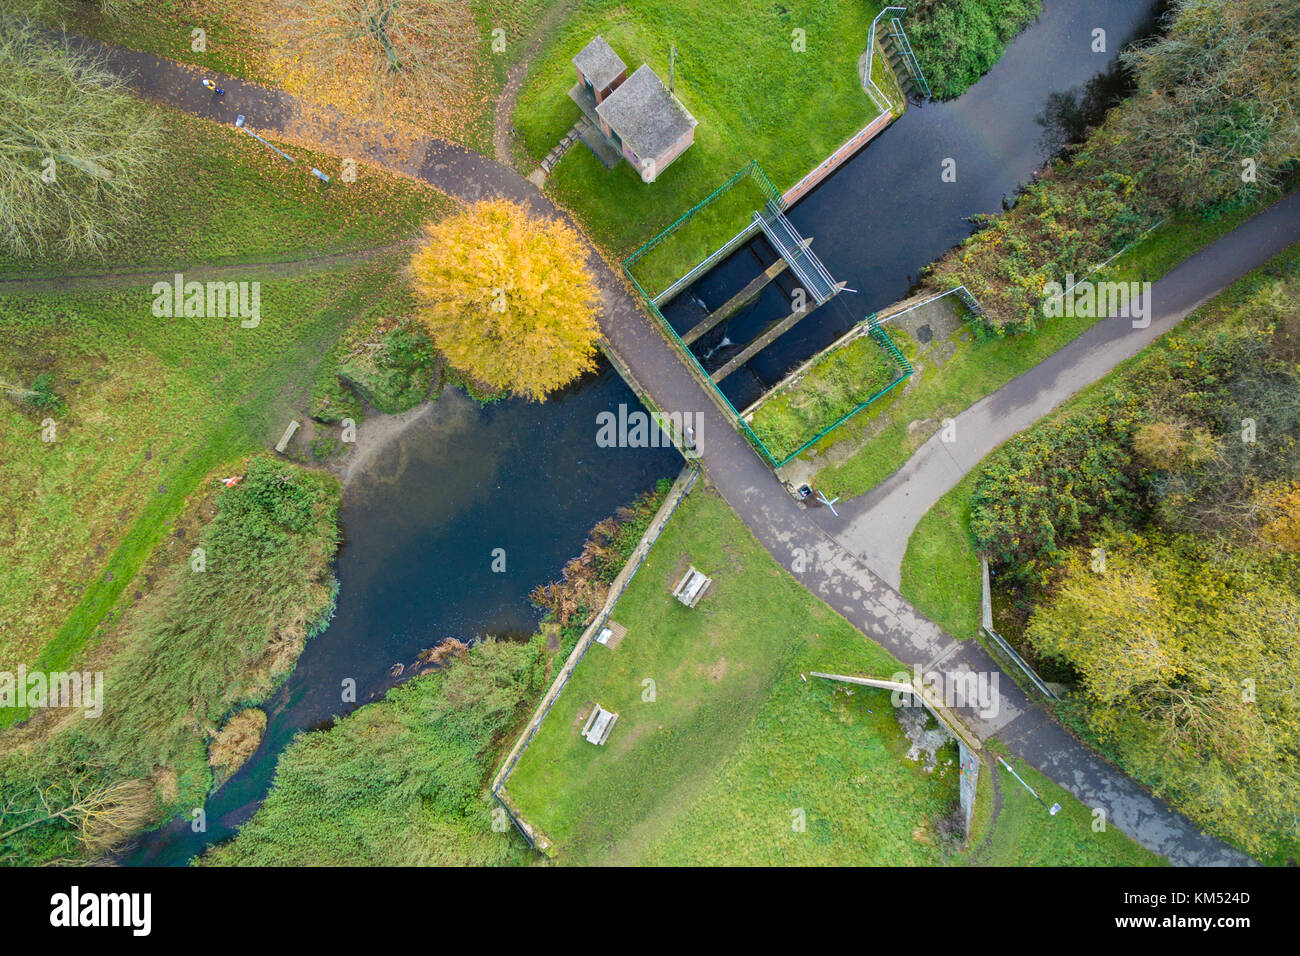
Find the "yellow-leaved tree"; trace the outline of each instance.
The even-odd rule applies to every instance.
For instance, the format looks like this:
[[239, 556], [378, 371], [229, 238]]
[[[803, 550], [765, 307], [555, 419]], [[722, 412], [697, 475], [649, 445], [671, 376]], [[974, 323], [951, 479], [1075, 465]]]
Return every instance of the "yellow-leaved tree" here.
[[587, 269], [585, 248], [577, 232], [564, 221], [535, 217], [521, 204], [498, 199], [482, 201], [426, 228], [426, 239], [411, 261], [413, 284], [421, 301], [417, 316], [452, 367], [487, 385], [537, 402], [594, 367], [595, 344], [600, 333], [596, 318], [597, 290]]

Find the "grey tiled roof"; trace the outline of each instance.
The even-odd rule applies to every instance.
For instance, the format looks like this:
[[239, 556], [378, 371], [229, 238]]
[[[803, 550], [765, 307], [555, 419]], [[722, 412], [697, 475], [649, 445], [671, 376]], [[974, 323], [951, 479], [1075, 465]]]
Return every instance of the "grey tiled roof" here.
[[666, 88], [656, 73], [644, 64], [597, 107], [597, 113], [637, 155], [644, 159], [658, 157], [698, 123]]
[[603, 37], [598, 35], [574, 57], [572, 62], [597, 90], [602, 90], [615, 80], [627, 67]]

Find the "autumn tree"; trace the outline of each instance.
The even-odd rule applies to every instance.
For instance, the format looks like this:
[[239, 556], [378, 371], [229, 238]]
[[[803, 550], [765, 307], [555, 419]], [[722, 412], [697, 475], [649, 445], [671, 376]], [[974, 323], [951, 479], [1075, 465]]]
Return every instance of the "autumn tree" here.
[[0, 249], [20, 258], [52, 251], [66, 257], [106, 249], [135, 214], [147, 178], [157, 160], [161, 126], [156, 113], [129, 94], [124, 81], [91, 56], [73, 51], [57, 40], [40, 34], [29, 21], [0, 19], [0, 140]]
[[586, 250], [577, 232], [563, 221], [533, 217], [524, 206], [505, 200], [487, 200], [427, 227], [425, 240], [410, 264], [414, 286], [422, 304], [417, 316], [452, 366], [490, 387], [538, 401], [594, 367], [595, 344], [600, 334], [596, 318], [597, 289], [586, 267]]
[[1170, 28], [1163, 34], [1120, 56], [1137, 79], [1138, 88], [1123, 113], [1122, 124], [1111, 124], [1099, 144], [1119, 168], [1139, 167], [1148, 191], [1157, 199], [1176, 207], [1192, 208], [1245, 199], [1277, 183], [1281, 174], [1300, 154], [1300, 56], [1294, 43], [1300, 34], [1300, 4], [1278, 0], [1181, 0], [1171, 13]]
[[1300, 651], [1300, 561], [1289, 555], [1262, 555], [1180, 537], [1169, 541], [1136, 539], [1108, 543], [1104, 570], [1085, 553], [1071, 556], [1054, 596], [1031, 616], [1026, 636], [1039, 653], [1067, 661], [1079, 674], [1086, 721], [1128, 770], [1205, 826], [1256, 854], [1266, 854], [1296, 838], [1295, 821], [1300, 810], [1300, 701], [1296, 696], [1294, 662]]

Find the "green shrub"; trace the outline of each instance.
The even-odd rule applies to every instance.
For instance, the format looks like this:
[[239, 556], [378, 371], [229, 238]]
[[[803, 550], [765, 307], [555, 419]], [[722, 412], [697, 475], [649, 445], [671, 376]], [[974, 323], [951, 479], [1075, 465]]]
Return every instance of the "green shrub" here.
[[927, 3], [912, 4], [903, 22], [918, 61], [935, 97], [948, 98], [959, 95], [972, 85], [999, 60], [1007, 44], [1041, 13], [1041, 0], [931, 0]]
[[377, 347], [356, 350], [338, 365], [338, 375], [355, 389], [361, 397], [383, 413], [392, 414], [410, 409], [424, 400], [434, 386], [439, 373], [439, 356], [427, 334], [412, 323], [403, 321], [382, 336]]
[[1127, 523], [1134, 521], [1144, 504], [1143, 486], [1132, 450], [1133, 420], [1129, 417], [1112, 417], [1111, 409], [1086, 409], [1048, 427], [1020, 434], [992, 455], [981, 468], [971, 500], [971, 532], [981, 550], [997, 563], [1011, 566], [1014, 575], [1027, 582], [1037, 581], [1072, 540], [1097, 529], [1102, 518]]
[[51, 806], [76, 803], [90, 793], [116, 787], [144, 788], [148, 813], [132, 818], [122, 837], [185, 806], [200, 806], [212, 782], [206, 742], [233, 709], [263, 701], [292, 668], [305, 642], [326, 626], [333, 612], [338, 585], [330, 567], [338, 542], [338, 484], [331, 476], [304, 470], [266, 455], [251, 459], [241, 483], [221, 490], [216, 499], [217, 514], [195, 542], [203, 554], [188, 551], [148, 598], [129, 609], [120, 625], [123, 644], [104, 674], [103, 714], [97, 719], [69, 722], [28, 750], [7, 754], [0, 762], [0, 833], [36, 821], [7, 842], [5, 849], [18, 862], [36, 863], [103, 850], [80, 833], [78, 815], [52, 817], [32, 795], [34, 787], [49, 793]]

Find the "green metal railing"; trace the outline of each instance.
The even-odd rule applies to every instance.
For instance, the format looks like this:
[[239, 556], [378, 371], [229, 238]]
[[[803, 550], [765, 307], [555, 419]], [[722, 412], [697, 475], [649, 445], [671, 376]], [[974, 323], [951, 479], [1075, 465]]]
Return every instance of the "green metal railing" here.
[[[750, 444], [771, 467], [778, 468], [786, 464], [845, 422], [878, 400], [912, 375], [915, 370], [883, 330], [874, 312], [864, 320], [868, 327], [868, 333], [898, 364], [901, 373], [892, 382], [828, 427], [821, 430], [792, 454], [778, 460], [722, 391], [662, 312], [657, 304], [662, 295], [653, 295], [641, 284], [632, 267], [648, 252], [666, 239], [686, 222], [747, 176], [752, 177], [767, 196], [773, 208], [779, 211], [785, 207], [781, 196], [756, 162], [751, 160], [724, 183], [622, 262], [623, 272], [642, 297], [649, 311], [655, 316], [668, 339], [679, 347], [699, 381], [708, 388], [722, 409], [731, 416], [737, 428]], [[671, 288], [708, 265], [716, 255], [716, 251], [671, 284]]]
[[865, 321], [868, 326], [868, 334], [891, 355], [900, 368], [900, 374], [887, 386], [877, 392], [830, 425], [819, 432], [792, 453], [778, 462], [774, 462], [774, 466], [778, 468], [790, 462], [827, 435], [870, 406], [907, 380], [914, 373], [914, 369], [876, 320], [877, 313], [872, 313]]

